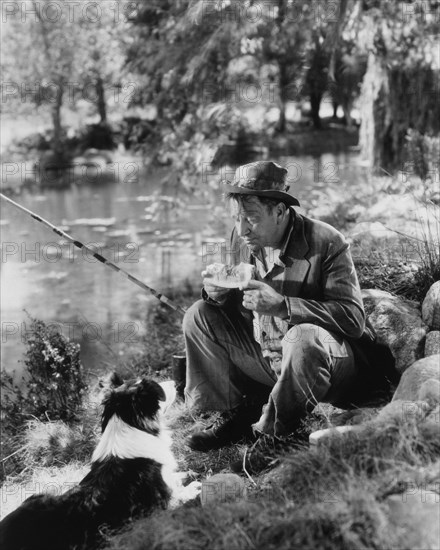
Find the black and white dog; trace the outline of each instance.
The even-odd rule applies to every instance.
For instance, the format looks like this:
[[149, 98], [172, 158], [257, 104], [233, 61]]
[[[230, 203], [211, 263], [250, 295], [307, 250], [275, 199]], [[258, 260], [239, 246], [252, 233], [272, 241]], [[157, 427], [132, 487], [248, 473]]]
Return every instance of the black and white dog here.
[[124, 382], [115, 375], [112, 380], [113, 388], [104, 400], [104, 408], [102, 418], [102, 436], [93, 454], [90, 472], [77, 486], [60, 496], [34, 495], [0, 522], [0, 550], [44, 550], [93, 549], [102, 541], [102, 530], [119, 528], [130, 518], [146, 515], [154, 510], [195, 498], [201, 485], [196, 481], [183, 488], [181, 481], [184, 474], [175, 473], [177, 465], [170, 448], [171, 438], [160, 422], [161, 404], [166, 398], [164, 388], [157, 383], [145, 378]]

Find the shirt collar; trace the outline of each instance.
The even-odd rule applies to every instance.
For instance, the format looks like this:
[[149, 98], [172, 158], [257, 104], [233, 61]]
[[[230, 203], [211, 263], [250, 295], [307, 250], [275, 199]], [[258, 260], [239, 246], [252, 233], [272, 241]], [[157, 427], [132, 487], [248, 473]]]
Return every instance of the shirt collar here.
[[[295, 227], [295, 222], [296, 218], [294, 209], [290, 209], [289, 215], [290, 214], [289, 224], [287, 228], [281, 244], [279, 256], [273, 265], [278, 265], [284, 268], [287, 265], [283, 262], [286, 254], [286, 250]], [[261, 252], [259, 251], [255, 256], [261, 260]]]

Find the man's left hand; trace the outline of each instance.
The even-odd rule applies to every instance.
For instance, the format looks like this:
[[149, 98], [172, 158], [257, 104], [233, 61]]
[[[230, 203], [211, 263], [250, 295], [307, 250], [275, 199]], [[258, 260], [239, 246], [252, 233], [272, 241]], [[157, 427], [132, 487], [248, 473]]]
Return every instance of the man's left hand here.
[[243, 302], [243, 306], [247, 309], [263, 314], [285, 318], [288, 314], [287, 308], [283, 296], [275, 291], [271, 286], [263, 282], [255, 280], [250, 280], [247, 284], [240, 288], [244, 289]]

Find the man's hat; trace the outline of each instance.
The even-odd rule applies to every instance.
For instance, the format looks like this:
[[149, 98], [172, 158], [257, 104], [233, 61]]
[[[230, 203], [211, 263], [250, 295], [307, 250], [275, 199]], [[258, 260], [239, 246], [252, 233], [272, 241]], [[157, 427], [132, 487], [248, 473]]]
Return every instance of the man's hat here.
[[255, 195], [253, 196], [264, 197], [278, 200], [289, 205], [299, 206], [300, 204], [296, 198], [287, 193], [289, 186], [285, 182], [288, 171], [273, 161], [260, 161], [241, 166], [236, 170], [233, 182], [223, 182], [223, 186], [226, 194]]

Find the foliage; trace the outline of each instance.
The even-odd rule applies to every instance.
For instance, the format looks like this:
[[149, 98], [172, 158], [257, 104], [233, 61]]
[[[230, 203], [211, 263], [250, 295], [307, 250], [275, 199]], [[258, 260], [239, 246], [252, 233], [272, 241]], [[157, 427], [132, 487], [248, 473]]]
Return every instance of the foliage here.
[[[230, 20], [224, 25], [219, 26], [219, 20], [214, 14], [208, 15], [206, 11], [206, 5], [195, 6], [188, 0], [177, 2], [161, 0], [152, 4], [139, 4], [137, 10], [130, 19], [133, 40], [127, 50], [127, 58], [129, 69], [135, 74], [139, 75], [138, 81], [140, 86], [136, 91], [133, 103], [144, 104], [152, 101], [157, 106], [159, 119], [173, 128], [176, 123], [180, 123], [187, 113], [194, 111], [205, 93], [214, 98], [222, 83], [226, 66], [232, 54], [239, 46], [239, 37], [234, 31], [236, 24]], [[199, 93], [199, 102], [195, 101], [195, 92]]]
[[14, 377], [5, 372], [2, 373], [1, 386], [4, 393], [1, 405], [2, 414], [5, 419], [6, 427], [17, 428], [31, 416], [41, 420], [59, 420], [70, 422], [77, 419], [82, 410], [84, 396], [87, 389], [84, 372], [79, 355], [80, 351], [79, 345], [71, 342], [57, 330], [53, 327], [48, 326], [42, 321], [31, 318], [31, 323], [29, 329], [25, 334], [25, 340], [27, 347], [24, 360], [25, 368], [25, 375], [20, 386], [14, 383]]
[[[279, 106], [280, 114], [277, 130], [285, 131], [285, 108], [288, 100], [298, 101], [301, 97], [308, 60], [317, 47], [313, 37], [319, 32], [331, 35], [336, 20], [328, 15], [334, 7], [334, 2], [321, 2], [317, 8], [302, 0], [293, 4], [284, 0], [273, 1], [255, 5], [251, 2], [207, 3], [203, 0], [187, 0], [173, 4], [164, 0], [150, 5], [141, 5], [130, 20], [134, 39], [128, 50], [127, 57], [130, 70], [138, 76], [140, 85], [134, 101], [143, 104], [153, 101], [157, 107], [159, 119], [174, 129], [174, 124], [182, 121], [186, 115], [195, 113], [199, 107], [217, 103], [250, 105], [246, 92], [247, 85], [251, 85], [259, 103], [267, 103], [268, 107]], [[326, 64], [328, 64], [333, 45], [326, 41]], [[341, 17], [343, 17], [347, 2], [341, 3]], [[321, 67], [312, 67], [314, 74], [321, 74]]]
[[67, 146], [63, 127], [62, 108], [67, 106], [74, 111], [79, 102], [91, 104], [98, 113], [102, 122], [106, 121], [106, 103], [111, 98], [114, 104], [120, 102], [120, 82], [124, 60], [123, 43], [127, 36], [124, 18], [120, 18], [115, 25], [115, 4], [104, 2], [91, 4], [81, 0], [70, 6], [46, 0], [39, 2], [27, 0], [9, 12], [2, 26], [2, 67], [4, 78], [8, 85], [8, 93], [2, 108], [14, 114], [26, 110], [30, 105], [49, 110], [52, 118], [53, 132], [51, 147], [61, 160], [65, 154]]

